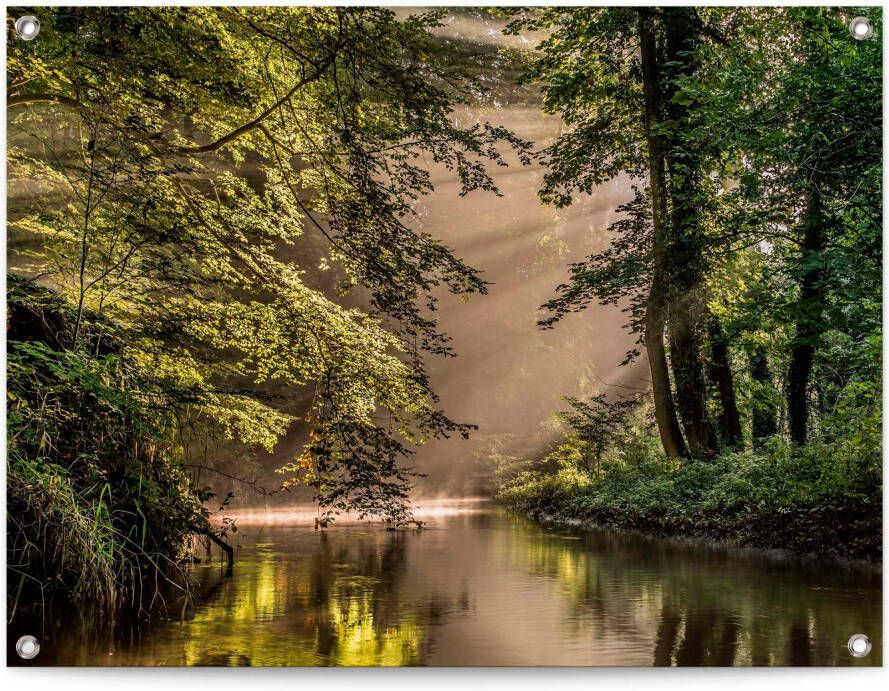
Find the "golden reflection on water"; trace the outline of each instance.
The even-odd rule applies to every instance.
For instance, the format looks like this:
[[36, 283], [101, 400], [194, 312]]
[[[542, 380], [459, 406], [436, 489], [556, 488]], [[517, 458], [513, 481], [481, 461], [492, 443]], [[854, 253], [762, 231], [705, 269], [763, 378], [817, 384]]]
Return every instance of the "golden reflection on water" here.
[[[425, 628], [414, 610], [391, 609], [388, 590], [392, 582], [385, 574], [392, 567], [398, 568], [405, 535], [364, 527], [339, 536], [300, 527], [275, 531], [261, 542], [250, 545], [249, 538], [241, 549], [234, 576], [224, 580], [218, 599], [198, 605], [188, 621], [161, 628], [162, 645], [175, 647], [178, 638], [184, 645], [183, 665], [247, 665], [314, 666], [318, 665], [357, 666], [400, 666], [417, 664]], [[296, 547], [311, 543], [313, 552], [286, 550], [289, 542]]]
[[[880, 665], [882, 644], [880, 577], [876, 570], [659, 541], [608, 532], [585, 533], [546, 528], [475, 503], [464, 514], [445, 506], [424, 531], [388, 531], [380, 525], [350, 523], [319, 532], [304, 524], [248, 527], [241, 531], [234, 574], [228, 578], [218, 563], [197, 568], [194, 575], [207, 595], [187, 612], [184, 620], [158, 618], [140, 630], [103, 634], [64, 627], [42, 642], [40, 664], [145, 665], [401, 666], [410, 665]], [[875, 644], [870, 658], [855, 661], [845, 648], [849, 635], [866, 632]]]

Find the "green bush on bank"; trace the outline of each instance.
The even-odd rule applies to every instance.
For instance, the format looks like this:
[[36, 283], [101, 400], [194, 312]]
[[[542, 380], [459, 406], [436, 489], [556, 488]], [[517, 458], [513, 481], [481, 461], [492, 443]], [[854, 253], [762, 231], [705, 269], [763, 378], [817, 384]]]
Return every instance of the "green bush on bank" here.
[[682, 462], [665, 458], [651, 437], [642, 435], [608, 458], [600, 478], [576, 465], [576, 459], [583, 456], [583, 441], [570, 437], [543, 461], [543, 469], [522, 472], [499, 489], [498, 499], [511, 508], [534, 517], [580, 521], [655, 534], [700, 537], [746, 546], [789, 549], [798, 552], [877, 561], [881, 560], [882, 528], [881, 462], [878, 409], [863, 415], [860, 410], [854, 420], [848, 420], [842, 437], [831, 440], [822, 437], [799, 449], [776, 436], [758, 450], [722, 454], [711, 462], [700, 461]]
[[11, 618], [26, 602], [48, 606], [54, 598], [97, 605], [111, 613], [125, 604], [137, 608], [157, 599], [157, 584], [175, 573], [190, 533], [207, 529], [207, 512], [178, 463], [174, 439], [176, 416], [170, 397], [173, 391], [135, 367], [125, 355], [125, 336], [114, 326], [88, 313], [83, 316], [81, 328], [87, 347], [76, 350], [67, 348], [75, 321], [73, 309], [52, 292], [33, 283], [12, 278], [8, 281], [7, 360], [7, 517], [8, 610]]

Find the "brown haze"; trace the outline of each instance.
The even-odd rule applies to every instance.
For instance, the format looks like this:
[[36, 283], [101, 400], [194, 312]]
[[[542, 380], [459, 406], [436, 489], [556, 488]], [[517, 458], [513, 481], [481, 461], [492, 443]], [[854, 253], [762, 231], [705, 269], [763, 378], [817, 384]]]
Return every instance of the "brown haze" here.
[[[615, 218], [615, 208], [632, 197], [626, 180], [610, 182], [565, 210], [544, 206], [536, 199], [544, 171], [537, 165], [523, 166], [512, 156], [508, 168], [490, 167], [502, 197], [480, 191], [461, 198], [455, 174], [431, 167], [435, 191], [418, 203], [411, 225], [438, 238], [490, 282], [488, 295], [475, 295], [467, 302], [446, 293], [439, 295], [440, 325], [451, 338], [457, 358], [427, 357], [433, 388], [441, 396], [440, 406], [453, 420], [479, 425], [469, 440], [454, 438], [421, 446], [408, 462], [427, 476], [418, 481], [418, 496], [479, 494], [489, 492], [490, 456], [536, 457], [545, 452], [559, 436], [552, 413], [565, 407], [563, 396], [586, 396], [605, 390], [616, 394], [647, 385], [647, 369], [642, 361], [629, 368], [618, 365], [634, 341], [622, 326], [627, 318], [618, 307], [591, 306], [584, 312], [570, 316], [551, 331], [538, 329], [539, 307], [568, 276], [567, 266], [607, 244], [607, 227]], [[481, 55], [474, 70], [490, 91], [483, 105], [454, 113], [461, 125], [487, 121], [505, 126], [542, 148], [558, 134], [562, 121], [543, 112], [533, 90], [517, 84], [516, 62], [499, 50], [530, 51], [541, 35], [507, 36], [499, 32], [504, 23], [479, 10], [465, 9], [445, 18], [445, 26], [435, 32], [449, 48]], [[321, 272], [315, 270], [327, 248], [322, 235], [306, 223], [305, 234], [293, 249], [293, 259], [306, 269], [306, 282], [332, 296], [342, 274], [336, 270]], [[258, 485], [272, 489], [282, 479], [272, 471], [297, 455], [306, 437], [306, 427], [298, 423], [272, 455], [261, 455], [254, 466]], [[32, 189], [27, 180], [10, 179], [8, 194], [11, 218], [37, 197], [45, 205], [54, 191]], [[231, 449], [219, 448], [214, 463], [241, 476], [252, 477], [249, 459], [232, 457]], [[27, 267], [27, 237], [8, 244], [8, 263], [27, 273], [40, 273], [40, 267]], [[287, 390], [291, 411], [299, 415], [310, 401], [310, 393]], [[359, 290], [338, 301], [350, 306], [367, 307], [367, 295]], [[249, 163], [237, 170], [260, 189], [263, 176]], [[309, 499], [308, 490], [290, 495], [277, 494], [268, 501], [277, 504]], [[234, 482], [239, 504], [256, 504], [256, 495]], [[202, 477], [222, 494], [229, 489], [221, 477]], [[397, 9], [401, 16], [413, 10]]]
[[[608, 225], [616, 219], [615, 208], [632, 197], [627, 181], [615, 180], [564, 210], [542, 205], [536, 197], [544, 172], [539, 165], [523, 166], [512, 156], [508, 168], [489, 168], [503, 196], [479, 191], [462, 198], [455, 174], [430, 165], [435, 191], [417, 203], [412, 227], [432, 234], [489, 281], [489, 294], [472, 296], [468, 303], [445, 292], [438, 294], [440, 327], [451, 337], [456, 358], [427, 357], [427, 365], [442, 409], [454, 420], [479, 426], [468, 441], [457, 437], [420, 446], [408, 463], [425, 476], [417, 481], [416, 497], [473, 495], [490, 493], [491, 455], [531, 458], [544, 454], [560, 435], [552, 414], [565, 408], [563, 396], [585, 396], [606, 391], [619, 395], [648, 384], [644, 361], [624, 368], [619, 364], [635, 339], [623, 328], [626, 318], [619, 307], [593, 305], [581, 314], [571, 315], [554, 330], [544, 331], [537, 327], [540, 305], [554, 295], [554, 288], [568, 277], [567, 266], [606, 246]], [[503, 21], [477, 16], [468, 11], [447, 17], [444, 27], [436, 32], [444, 41], [465, 49], [466, 41], [487, 55], [478, 74], [491, 91], [484, 105], [454, 112], [461, 125], [487, 121], [507, 127], [542, 148], [560, 133], [561, 119], [544, 113], [534, 92], [517, 84], [514, 62], [497, 55], [497, 49], [530, 50], [540, 36], [503, 36]], [[264, 487], [274, 487], [280, 476], [269, 477], [271, 469], [291, 459], [305, 441], [306, 429], [298, 424], [271, 457], [259, 460]], [[295, 260], [309, 268], [324, 252], [324, 239], [309, 224]], [[334, 270], [319, 275], [310, 270], [305, 279], [331, 296], [340, 274]], [[276, 504], [307, 500], [309, 491], [272, 497], [267, 503]], [[359, 289], [340, 301], [349, 306], [366, 307], [368, 298]], [[254, 504], [239, 487], [233, 486], [244, 503]]]
[[[452, 337], [457, 358], [428, 358], [434, 390], [441, 396], [441, 406], [453, 419], [480, 427], [468, 442], [456, 439], [428, 444], [419, 450], [413, 462], [429, 477], [419, 483], [419, 493], [459, 494], [486, 490], [487, 458], [492, 451], [508, 455], [534, 456], [544, 452], [557, 436], [551, 413], [565, 407], [561, 397], [584, 395], [609, 390], [608, 384], [645, 386], [646, 368], [618, 366], [634, 339], [622, 328], [626, 315], [617, 307], [590, 306], [585, 312], [570, 316], [553, 331], [538, 329], [539, 306], [552, 296], [555, 286], [567, 279], [567, 266], [607, 244], [607, 227], [615, 218], [614, 209], [632, 196], [626, 181], [613, 181], [564, 210], [543, 206], [536, 197], [544, 173], [538, 165], [523, 167], [513, 159], [509, 168], [493, 170], [502, 197], [479, 191], [461, 199], [455, 177], [444, 170], [434, 170], [435, 191], [417, 206], [423, 230], [438, 238], [491, 282], [488, 296], [474, 296], [467, 304], [450, 295], [441, 295], [439, 315], [443, 329]], [[561, 120], [543, 113], [532, 93], [513, 86], [495, 70], [492, 104], [484, 108], [455, 114], [463, 125], [486, 121], [504, 125], [542, 147], [559, 134]], [[516, 48], [532, 47], [539, 37], [506, 37], [499, 33], [501, 22], [460, 15], [447, 20], [441, 36]]]
[[[422, 201], [423, 229], [441, 240], [490, 281], [489, 293], [464, 303], [453, 296], [441, 296], [440, 324], [452, 338], [457, 358], [428, 360], [433, 384], [445, 411], [455, 419], [480, 426], [469, 443], [454, 440], [425, 446], [417, 455], [418, 467], [431, 476], [421, 486], [446, 492], [472, 490], [465, 481], [484, 474], [484, 457], [490, 450], [510, 455], [538, 455], [555, 437], [551, 413], [564, 408], [563, 396], [587, 395], [607, 389], [606, 383], [624, 382], [634, 374], [618, 365], [634, 340], [622, 327], [626, 317], [618, 307], [591, 306], [584, 312], [570, 316], [553, 330], [538, 329], [539, 306], [552, 296], [555, 286], [567, 278], [567, 263], [578, 261], [607, 242], [606, 228], [614, 218], [614, 208], [629, 198], [629, 190], [618, 181], [600, 188], [595, 194], [562, 211], [541, 205], [535, 196], [543, 174], [538, 166], [516, 166], [496, 172], [495, 178], [503, 197], [478, 192], [459, 199], [457, 183], [442, 173], [435, 178], [436, 192]], [[543, 144], [558, 132], [559, 122], [534, 108], [505, 106], [496, 111], [480, 112], [476, 116], [509, 126], [519, 135]]]

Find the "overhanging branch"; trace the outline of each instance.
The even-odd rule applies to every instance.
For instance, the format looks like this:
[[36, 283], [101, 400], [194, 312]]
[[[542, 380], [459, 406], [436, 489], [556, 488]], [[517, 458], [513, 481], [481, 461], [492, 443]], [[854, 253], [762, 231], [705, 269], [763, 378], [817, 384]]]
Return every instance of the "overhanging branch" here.
[[319, 79], [326, 70], [333, 63], [337, 52], [333, 52], [325, 61], [320, 64], [314, 73], [301, 79], [284, 95], [254, 119], [210, 143], [199, 146], [187, 146], [177, 147], [173, 150], [178, 153], [195, 154], [211, 152], [219, 149], [227, 144], [260, 127], [264, 121], [292, 98], [298, 90], [310, 83]]
[[23, 94], [7, 96], [7, 108], [12, 107], [37, 103], [52, 103], [69, 106], [75, 108], [79, 108], [83, 105], [76, 99], [62, 95], [47, 93], [39, 93], [35, 94]]

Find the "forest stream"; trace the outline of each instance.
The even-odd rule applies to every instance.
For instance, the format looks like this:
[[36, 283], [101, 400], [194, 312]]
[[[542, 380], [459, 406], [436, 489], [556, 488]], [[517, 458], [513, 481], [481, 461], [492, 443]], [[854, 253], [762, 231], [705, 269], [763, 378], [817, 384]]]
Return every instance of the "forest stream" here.
[[[205, 596], [180, 616], [156, 617], [139, 632], [97, 634], [66, 625], [42, 640], [39, 663], [61, 665], [269, 665], [273, 666], [374, 665], [878, 665], [882, 662], [880, 573], [869, 567], [777, 556], [772, 554], [660, 540], [607, 531], [582, 531], [537, 525], [480, 499], [421, 502], [418, 516], [426, 521], [426, 529], [390, 531], [378, 523], [343, 522], [316, 532], [307, 513], [269, 514], [265, 524], [250, 519], [238, 533], [234, 573], [228, 577], [219, 555], [194, 570]], [[871, 636], [873, 651], [866, 659], [851, 658], [846, 647], [849, 636], [860, 631]]]
[[[882, 666], [883, 426], [883, 26], [880, 8], [817, 7], [548, 7], [544, 8], [150, 7], [41, 7], [7, 15], [6, 539], [8, 664], [118, 666]], [[527, 516], [573, 518], [612, 527], [585, 529], [535, 522]], [[870, 636], [871, 654], [856, 659], [848, 642], [855, 633]]]

